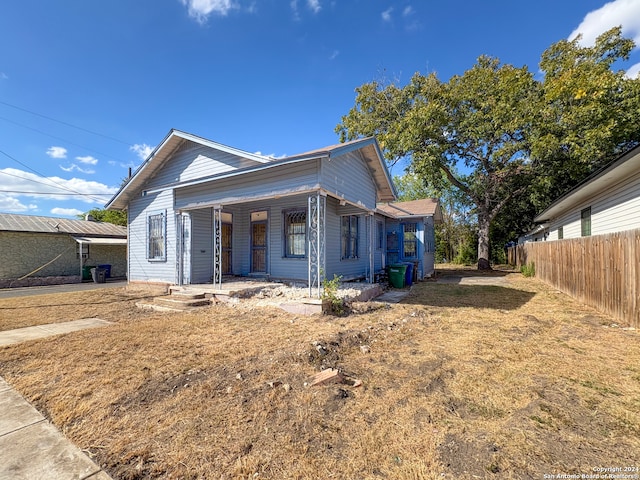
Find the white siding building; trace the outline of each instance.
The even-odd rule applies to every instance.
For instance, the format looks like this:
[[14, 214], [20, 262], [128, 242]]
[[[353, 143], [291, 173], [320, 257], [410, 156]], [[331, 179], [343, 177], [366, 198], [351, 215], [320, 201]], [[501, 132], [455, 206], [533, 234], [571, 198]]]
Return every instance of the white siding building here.
[[534, 219], [538, 223], [548, 224], [544, 231], [547, 240], [556, 240], [611, 233], [640, 228], [640, 145], [630, 150], [608, 165], [588, 178], [569, 192], [555, 201]]

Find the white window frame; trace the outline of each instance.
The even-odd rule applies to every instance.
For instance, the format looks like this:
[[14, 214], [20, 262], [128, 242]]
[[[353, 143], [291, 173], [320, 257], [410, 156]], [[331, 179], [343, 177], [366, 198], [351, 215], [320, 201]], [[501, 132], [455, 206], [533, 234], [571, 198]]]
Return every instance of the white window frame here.
[[167, 217], [166, 210], [159, 212], [149, 213], [147, 217], [146, 228], [146, 242], [147, 260], [150, 262], [162, 262], [167, 260]]

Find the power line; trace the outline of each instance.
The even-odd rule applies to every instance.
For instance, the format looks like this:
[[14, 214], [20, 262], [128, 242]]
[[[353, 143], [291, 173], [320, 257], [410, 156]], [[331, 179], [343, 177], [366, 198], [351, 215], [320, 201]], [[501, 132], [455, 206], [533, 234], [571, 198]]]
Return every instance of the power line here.
[[3, 120], [26, 129], [28, 129], [54, 139], [59, 140], [72, 145], [79, 147], [97, 154], [101, 156], [110, 158], [117, 161], [122, 161], [122, 160], [113, 156], [96, 150], [90, 147], [85, 146], [57, 136], [50, 134], [38, 129], [20, 123], [9, 119], [5, 117], [0, 116], [0, 120]]
[[[41, 178], [45, 179], [51, 183], [46, 183], [32, 179], [31, 179], [8, 173], [9, 172], [0, 171], [0, 173], [10, 176], [18, 178], [23, 180], [30, 181], [41, 184], [46, 186], [60, 188], [69, 192], [72, 192], [78, 195], [87, 195], [84, 193], [78, 192], [44, 176], [44, 175], [21, 162], [5, 152], [0, 149], [0, 154], [2, 154], [19, 164], [27, 168], [33, 172]], [[100, 202], [103, 200], [93, 197], [93, 200]]]
[[42, 114], [2, 101], [0, 101], [0, 104], [37, 116], [72, 128], [88, 133], [123, 144], [130, 146], [133, 142], [127, 142], [123, 140], [107, 135], [84, 128], [52, 117]]
[[[68, 193], [46, 192], [33, 192], [29, 191], [7, 190], [0, 190], [0, 194], [7, 193], [19, 194], [32, 195], [44, 195], [67, 196], [91, 196], [95, 195], [104, 196], [113, 196], [113, 193], [95, 193], [91, 194], [85, 193], [86, 194], [74, 193]], [[0, 172], [1, 173], [7, 173], [5, 172]], [[28, 178], [24, 180], [29, 180]]]

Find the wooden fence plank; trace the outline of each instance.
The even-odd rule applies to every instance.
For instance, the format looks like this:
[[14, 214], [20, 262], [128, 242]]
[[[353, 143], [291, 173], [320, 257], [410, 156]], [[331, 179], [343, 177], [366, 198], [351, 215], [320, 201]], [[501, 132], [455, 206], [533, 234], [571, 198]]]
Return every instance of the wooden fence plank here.
[[532, 242], [508, 248], [508, 261], [517, 267], [525, 265], [535, 264], [536, 277], [586, 304], [594, 307], [612, 316], [619, 322], [636, 328], [640, 327], [640, 229], [589, 237], [540, 242]]

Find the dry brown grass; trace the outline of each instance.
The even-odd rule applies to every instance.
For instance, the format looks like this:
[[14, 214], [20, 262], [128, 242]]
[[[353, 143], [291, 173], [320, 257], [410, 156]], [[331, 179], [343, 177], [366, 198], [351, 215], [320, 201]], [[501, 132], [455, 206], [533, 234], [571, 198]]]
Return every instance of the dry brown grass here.
[[[191, 314], [130, 313], [131, 306], [122, 302], [122, 320], [112, 326], [0, 349], [0, 374], [36, 405], [80, 447], [92, 453], [116, 479], [161, 478], [395, 478], [541, 478], [546, 473], [591, 473], [594, 466], [634, 466], [640, 447], [640, 352], [637, 332], [611, 326], [611, 320], [534, 280], [510, 273], [507, 287], [419, 283], [404, 304], [347, 317], [301, 317], [265, 308], [217, 306]], [[363, 380], [363, 386], [335, 385], [305, 388], [304, 384], [319, 368], [339, 366], [349, 377]], [[321, 357], [312, 342], [320, 342], [329, 352]], [[362, 353], [360, 345], [370, 345], [370, 353]]]
[[120, 321], [125, 318], [138, 318], [140, 314], [134, 304], [153, 295], [149, 290], [119, 287], [59, 294], [50, 294], [0, 299], [0, 331], [8, 330], [43, 324], [63, 322], [85, 318], [97, 317], [111, 321]]

